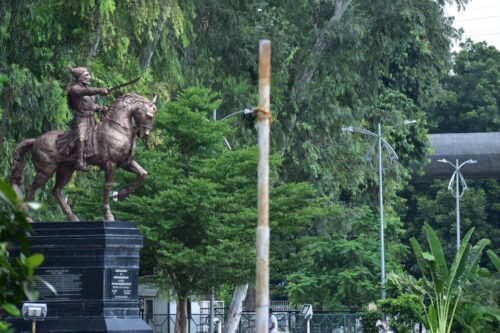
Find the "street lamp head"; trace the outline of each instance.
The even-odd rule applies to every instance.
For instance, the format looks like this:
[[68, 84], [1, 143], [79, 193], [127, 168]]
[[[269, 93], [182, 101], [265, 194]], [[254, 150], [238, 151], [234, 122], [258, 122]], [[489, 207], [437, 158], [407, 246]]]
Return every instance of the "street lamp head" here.
[[347, 132], [354, 132], [354, 128], [351, 126], [347, 127], [342, 127], [342, 131]]
[[[245, 108], [247, 109], [237, 111], [223, 117], [220, 121], [236, 116], [242, 113], [245, 115], [251, 114], [255, 111], [252, 109]], [[214, 110], [214, 121], [216, 118], [216, 110]]]
[[439, 162], [444, 163], [448, 163], [450, 162], [445, 159], [440, 159], [436, 161]]
[[478, 163], [477, 162], [477, 160], [474, 160], [470, 159], [466, 162], [472, 164]]
[[410, 125], [417, 123], [417, 121], [415, 120], [405, 120], [401, 122], [389, 127], [391, 130], [397, 128], [401, 126], [405, 126]]

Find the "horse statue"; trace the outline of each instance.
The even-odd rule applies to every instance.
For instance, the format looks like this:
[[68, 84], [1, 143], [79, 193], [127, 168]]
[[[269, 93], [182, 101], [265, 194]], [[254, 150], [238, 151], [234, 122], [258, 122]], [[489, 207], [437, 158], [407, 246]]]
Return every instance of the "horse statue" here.
[[[156, 112], [156, 96], [151, 100], [134, 93], [128, 93], [117, 98], [106, 113], [102, 121], [95, 126], [89, 138], [86, 150], [86, 162], [90, 165], [98, 166], [105, 172], [104, 193], [104, 219], [108, 221], [114, 221], [114, 217], [111, 211], [109, 203], [113, 176], [117, 167], [136, 174], [135, 180], [127, 187], [112, 195], [119, 200], [124, 199], [138, 188], [145, 180], [147, 172], [135, 159], [136, 133], [142, 140], [147, 140]], [[76, 152], [68, 155], [58, 150], [56, 140], [67, 132], [54, 130], [46, 133], [37, 138], [26, 139], [18, 144], [13, 153], [13, 159], [10, 183], [19, 190], [21, 186], [26, 153], [30, 151], [32, 155], [32, 162], [37, 172], [32, 184], [27, 187], [25, 200], [30, 202], [35, 191], [40, 188], [55, 174], [56, 176], [55, 185], [52, 192], [64, 212], [70, 221], [79, 221], [78, 216], [73, 213], [63, 196], [62, 190], [69, 182], [75, 170]]]

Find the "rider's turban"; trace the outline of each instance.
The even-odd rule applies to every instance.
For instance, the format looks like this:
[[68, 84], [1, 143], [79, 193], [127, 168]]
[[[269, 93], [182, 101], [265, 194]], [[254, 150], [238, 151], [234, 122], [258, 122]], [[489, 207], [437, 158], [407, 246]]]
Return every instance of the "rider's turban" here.
[[80, 78], [83, 73], [88, 72], [88, 70], [84, 67], [74, 67], [76, 68], [71, 68], [71, 71], [75, 78], [78, 79]]

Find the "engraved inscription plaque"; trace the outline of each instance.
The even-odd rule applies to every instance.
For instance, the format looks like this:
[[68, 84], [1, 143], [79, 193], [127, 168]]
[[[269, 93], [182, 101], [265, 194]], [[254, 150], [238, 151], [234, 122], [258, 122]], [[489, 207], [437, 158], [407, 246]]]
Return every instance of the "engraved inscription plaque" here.
[[136, 283], [136, 280], [133, 275], [137, 275], [137, 269], [131, 269], [119, 268], [109, 270], [109, 280], [110, 286], [108, 295], [110, 299], [121, 300], [131, 300], [133, 296], [132, 293], [133, 288]]
[[40, 300], [59, 300], [82, 299], [83, 293], [83, 269], [67, 269], [47, 268], [38, 270], [37, 271], [36, 275], [52, 285], [56, 290], [58, 294], [54, 294], [44, 283], [37, 281], [37, 288], [40, 294]]

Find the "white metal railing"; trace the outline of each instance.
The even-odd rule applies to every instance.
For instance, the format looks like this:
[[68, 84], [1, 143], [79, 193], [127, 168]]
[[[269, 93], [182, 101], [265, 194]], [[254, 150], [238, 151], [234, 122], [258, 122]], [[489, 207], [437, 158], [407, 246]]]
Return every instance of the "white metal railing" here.
[[270, 306], [273, 310], [274, 312], [283, 311], [291, 311], [298, 310], [291, 307], [290, 306], [288, 301], [286, 300], [271, 300], [271, 306]]

